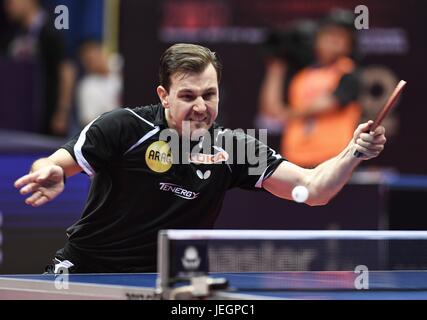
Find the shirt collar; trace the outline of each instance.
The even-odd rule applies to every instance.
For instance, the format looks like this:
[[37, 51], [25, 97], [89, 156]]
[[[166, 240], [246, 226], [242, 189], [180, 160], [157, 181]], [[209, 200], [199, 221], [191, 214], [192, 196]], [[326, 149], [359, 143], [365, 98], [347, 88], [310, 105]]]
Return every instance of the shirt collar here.
[[165, 109], [161, 103], [160, 102], [157, 106], [155, 113], [154, 124], [157, 126], [167, 128], [168, 126], [168, 124], [165, 115]]

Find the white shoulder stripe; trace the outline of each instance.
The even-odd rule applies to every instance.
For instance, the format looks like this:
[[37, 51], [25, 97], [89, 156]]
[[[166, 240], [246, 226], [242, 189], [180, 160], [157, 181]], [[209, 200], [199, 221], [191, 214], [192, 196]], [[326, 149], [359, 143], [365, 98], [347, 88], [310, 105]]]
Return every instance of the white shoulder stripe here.
[[256, 188], [262, 188], [262, 186], [264, 179], [265, 174], [268, 168], [268, 166], [263, 172], [261, 176], [259, 178], [255, 185]]
[[77, 161], [79, 165], [89, 176], [93, 176], [95, 174], [95, 170], [92, 167], [84, 157], [82, 153], [82, 148], [85, 142], [86, 138], [86, 133], [90, 127], [99, 117], [97, 117], [97, 118], [88, 124], [82, 131], [79, 136], [78, 140], [74, 146], [74, 151], [76, 158]]
[[137, 142], [132, 146], [124, 153], [125, 155], [137, 147], [145, 141], [154, 135], [158, 132], [160, 131], [160, 129], [159, 127], [155, 127], [154, 129], [150, 131], [146, 134]]
[[142, 117], [136, 113], [132, 110], [128, 108], [125, 108], [125, 110], [126, 110], [134, 115], [138, 118], [143, 121], [149, 125], [153, 127], [155, 127], [155, 125]]
[[[268, 177], [265, 177], [265, 175], [270, 166], [267, 166], [267, 167], [263, 172], [261, 176], [259, 178], [255, 185], [256, 188], [261, 188], [263, 187], [263, 183], [265, 179], [269, 178], [272, 174], [271, 172], [270, 172]], [[283, 158], [280, 156], [282, 155], [276, 154], [273, 156], [277, 158], [275, 159], [279, 159]]]

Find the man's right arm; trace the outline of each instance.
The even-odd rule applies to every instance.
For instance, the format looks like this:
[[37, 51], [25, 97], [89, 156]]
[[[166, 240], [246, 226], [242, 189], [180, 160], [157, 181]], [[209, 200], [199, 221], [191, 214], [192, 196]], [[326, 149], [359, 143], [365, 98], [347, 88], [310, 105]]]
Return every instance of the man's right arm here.
[[30, 172], [33, 172], [43, 167], [50, 165], [56, 165], [61, 167], [66, 175], [68, 177], [72, 176], [82, 171], [82, 170], [78, 164], [73, 158], [67, 150], [62, 148], [57, 150], [57, 151], [47, 158], [42, 158], [33, 163]]
[[32, 194], [25, 201], [28, 205], [39, 206], [51, 201], [64, 190], [64, 177], [69, 177], [84, 171], [90, 176], [107, 167], [112, 163], [123, 156], [127, 150], [139, 140], [143, 134], [153, 129], [154, 125], [148, 124], [132, 111], [124, 109], [119, 109], [101, 115], [85, 127], [83, 131], [50, 156], [38, 160], [32, 165], [30, 173], [18, 179], [15, 183], [15, 187], [19, 189], [22, 195]]
[[64, 189], [65, 176], [69, 177], [83, 171], [80, 167], [69, 153], [69, 152], [64, 149], [60, 149], [47, 158], [42, 158], [34, 162], [28, 174], [18, 179], [14, 184], [16, 188], [20, 189], [20, 193], [23, 195], [31, 194], [25, 201], [27, 204], [35, 207], [40, 206], [56, 198]]

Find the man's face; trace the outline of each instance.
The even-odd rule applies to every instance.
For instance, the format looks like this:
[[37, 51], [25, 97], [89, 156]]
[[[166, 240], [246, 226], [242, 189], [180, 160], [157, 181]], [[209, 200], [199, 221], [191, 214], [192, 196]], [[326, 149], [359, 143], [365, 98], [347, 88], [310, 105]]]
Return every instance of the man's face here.
[[166, 116], [170, 127], [178, 131], [181, 135], [183, 131], [183, 122], [188, 121], [190, 125], [190, 130], [191, 134], [201, 132], [210, 128], [217, 117], [218, 113], [219, 91], [216, 71], [211, 63], [202, 73], [176, 73], [171, 76], [171, 84], [168, 92], [160, 85], [157, 91], [164, 107], [166, 108]]

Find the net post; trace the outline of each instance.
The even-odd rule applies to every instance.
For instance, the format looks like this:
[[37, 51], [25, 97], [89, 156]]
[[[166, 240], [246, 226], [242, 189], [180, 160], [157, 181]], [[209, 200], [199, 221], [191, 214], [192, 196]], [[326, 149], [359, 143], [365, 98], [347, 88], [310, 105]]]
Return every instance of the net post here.
[[163, 295], [168, 290], [169, 286], [169, 259], [170, 255], [169, 253], [170, 249], [168, 231], [166, 230], [161, 230], [158, 234], [158, 239], [157, 262], [157, 271], [158, 273], [156, 283], [156, 294]]

